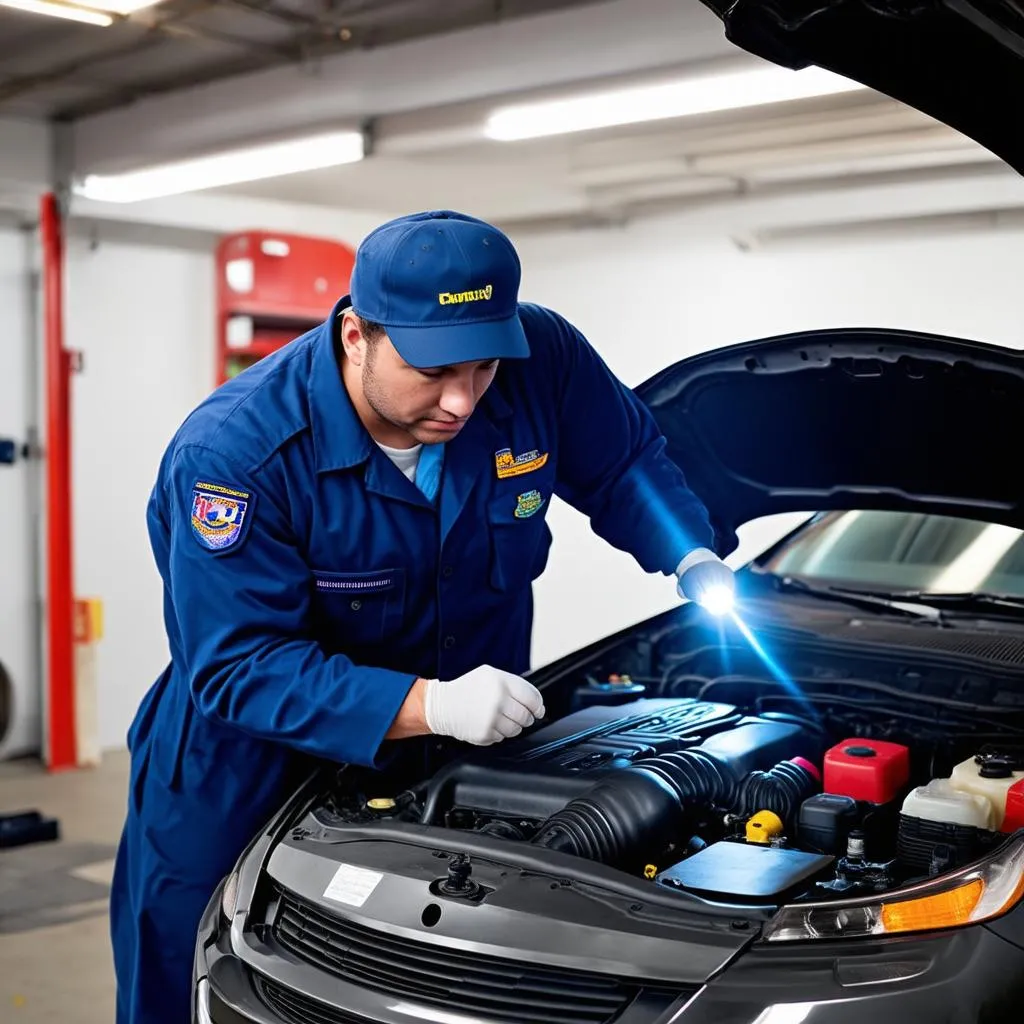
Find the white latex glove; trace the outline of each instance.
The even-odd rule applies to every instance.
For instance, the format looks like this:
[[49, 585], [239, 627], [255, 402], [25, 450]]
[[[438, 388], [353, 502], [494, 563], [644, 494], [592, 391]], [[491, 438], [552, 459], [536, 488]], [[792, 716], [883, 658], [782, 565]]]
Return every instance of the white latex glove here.
[[424, 708], [427, 725], [434, 734], [448, 736], [477, 745], [489, 745], [517, 735], [545, 714], [542, 696], [536, 688], [521, 677], [485, 665], [451, 681], [427, 680], [424, 700]]
[[680, 563], [676, 570], [678, 580], [677, 589], [680, 595], [702, 605], [709, 592], [723, 588], [731, 595], [735, 595], [735, 580], [733, 571], [713, 552], [708, 549], [700, 548], [690, 552]]

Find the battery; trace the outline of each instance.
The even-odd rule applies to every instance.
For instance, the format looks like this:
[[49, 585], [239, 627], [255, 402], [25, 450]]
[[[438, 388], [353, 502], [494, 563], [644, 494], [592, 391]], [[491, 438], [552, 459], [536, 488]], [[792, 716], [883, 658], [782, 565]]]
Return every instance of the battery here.
[[796, 890], [822, 874], [833, 864], [835, 858], [782, 847], [726, 841], [720, 841], [712, 844], [690, 857], [667, 869], [657, 876], [658, 883], [732, 901], [737, 899], [762, 900], [776, 900]]

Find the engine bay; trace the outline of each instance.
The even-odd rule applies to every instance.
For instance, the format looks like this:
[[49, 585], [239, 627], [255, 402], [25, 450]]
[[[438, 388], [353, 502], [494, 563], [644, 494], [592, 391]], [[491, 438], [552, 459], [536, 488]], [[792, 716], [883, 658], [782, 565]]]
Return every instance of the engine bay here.
[[324, 811], [331, 826], [366, 825], [379, 821], [415, 830], [429, 826], [493, 839], [498, 857], [503, 843], [557, 852], [611, 867], [659, 887], [717, 904], [752, 905], [839, 898], [886, 891], [953, 871], [988, 853], [1024, 826], [1024, 728], [1019, 707], [998, 705], [1001, 692], [1023, 692], [1001, 673], [988, 675], [945, 654], [915, 659], [911, 686], [905, 655], [891, 649], [865, 651], [854, 675], [848, 654], [842, 674], [820, 655], [815, 641], [791, 644], [786, 664], [799, 666], [800, 678], [785, 676], [777, 658], [752, 661], [745, 646], [691, 631], [687, 636], [678, 628], [615, 642], [544, 686], [549, 718], [523, 735], [493, 747], [464, 749], [426, 777], [405, 785], [359, 770], [343, 773]]

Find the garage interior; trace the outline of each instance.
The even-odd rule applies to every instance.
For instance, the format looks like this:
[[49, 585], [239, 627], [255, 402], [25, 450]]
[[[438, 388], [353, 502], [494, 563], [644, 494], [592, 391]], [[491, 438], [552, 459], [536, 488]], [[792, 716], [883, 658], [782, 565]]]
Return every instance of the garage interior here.
[[[110, 1022], [116, 1012], [106, 905], [129, 779], [126, 733], [143, 696], [168, 661], [161, 591], [146, 532], [146, 505], [164, 448], [189, 411], [242, 366], [255, 323], [230, 328], [222, 291], [225, 238], [323, 238], [351, 250], [382, 221], [417, 210], [454, 209], [488, 220], [513, 238], [523, 263], [522, 298], [549, 306], [578, 326], [621, 380], [635, 387], [672, 362], [722, 346], [811, 329], [880, 326], [1024, 348], [1018, 277], [1024, 254], [1024, 181], [1011, 167], [967, 136], [879, 92], [812, 67], [794, 76], [733, 46], [708, 6], [669, 0], [54, 0], [0, 0], [0, 438], [0, 566], [0, 816], [35, 810], [59, 824], [60, 838], [0, 850], [0, 1022]], [[533, 666], [541, 666], [677, 603], [673, 588], [592, 534], [580, 513], [555, 500], [547, 516], [556, 542], [535, 592]], [[165, 193], [140, 171], [251, 147], [295, 148], [310, 139], [343, 137], [352, 154], [303, 169]], [[62, 347], [69, 398], [65, 419], [54, 417], [47, 287], [47, 210], [62, 210]], [[800, 514], [750, 523], [727, 562], [738, 568], [807, 516]], [[46, 592], [58, 584], [74, 597], [75, 651], [52, 646]], [[545, 122], [545, 104], [591, 98], [596, 127], [580, 130]], [[730, 105], [708, 99], [747, 76], [767, 75]], [[68, 526], [63, 569], [44, 557], [61, 522]], [[264, 326], [276, 346], [303, 318]], [[803, 79], [772, 101], [773, 74]], [[595, 113], [617, 102], [633, 107], [607, 122]], [[51, 457], [62, 430], [68, 446], [56, 474]], [[688, 87], [683, 111], [670, 100], [679, 85]], [[75, 689], [78, 721], [60, 701]], [[662, 114], [635, 114], [670, 95]]]

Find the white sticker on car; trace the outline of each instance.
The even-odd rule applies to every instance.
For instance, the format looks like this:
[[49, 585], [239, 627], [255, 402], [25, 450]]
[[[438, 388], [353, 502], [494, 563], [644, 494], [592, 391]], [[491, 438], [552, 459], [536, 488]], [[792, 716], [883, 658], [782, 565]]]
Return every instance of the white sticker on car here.
[[325, 898], [356, 907], [362, 907], [384, 876], [380, 873], [352, 865], [342, 864], [338, 868], [323, 894]]

